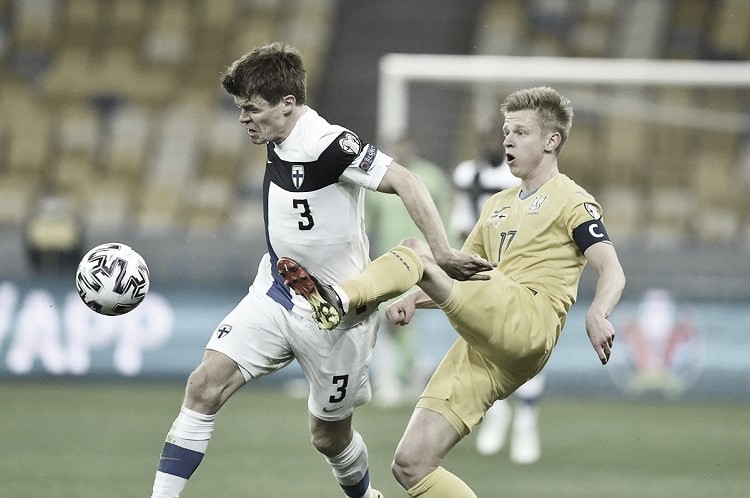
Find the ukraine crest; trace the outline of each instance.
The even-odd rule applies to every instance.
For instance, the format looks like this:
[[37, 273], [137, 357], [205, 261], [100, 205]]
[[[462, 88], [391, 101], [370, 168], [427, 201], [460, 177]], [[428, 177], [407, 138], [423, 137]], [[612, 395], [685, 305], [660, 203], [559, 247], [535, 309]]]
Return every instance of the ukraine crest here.
[[532, 202], [528, 209], [528, 213], [535, 213], [539, 211], [543, 203], [546, 201], [547, 197], [546, 195], [538, 195]]

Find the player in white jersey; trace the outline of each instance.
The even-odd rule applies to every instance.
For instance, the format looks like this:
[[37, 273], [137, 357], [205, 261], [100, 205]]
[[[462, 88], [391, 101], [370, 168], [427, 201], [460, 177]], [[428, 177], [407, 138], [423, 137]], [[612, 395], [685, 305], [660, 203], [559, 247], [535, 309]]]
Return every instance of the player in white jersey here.
[[496, 126], [492, 126], [479, 133], [479, 153], [476, 157], [462, 161], [453, 169], [452, 180], [454, 188], [454, 199], [450, 222], [453, 230], [460, 236], [462, 241], [469, 235], [479, 217], [482, 207], [491, 196], [498, 192], [520, 184], [520, 179], [513, 175], [505, 159], [504, 149], [502, 143], [502, 132]]
[[321, 331], [313, 319], [309, 303], [286, 287], [276, 268], [280, 256], [294, 257], [320, 276], [338, 282], [355, 276], [368, 262], [368, 243], [364, 229], [364, 188], [399, 195], [445, 271], [460, 280], [486, 278], [475, 274], [493, 267], [481, 258], [451, 248], [436, 208], [422, 181], [371, 144], [363, 144], [354, 132], [329, 123], [306, 105], [304, 64], [298, 50], [278, 42], [256, 48], [233, 63], [220, 80], [240, 110], [239, 119], [254, 144], [266, 144], [268, 155], [263, 185], [264, 217], [268, 252], [261, 259], [256, 278], [241, 302], [220, 322], [208, 342], [202, 362], [189, 377], [182, 408], [167, 435], [155, 477], [152, 498], [178, 497], [203, 458], [220, 408], [244, 384], [285, 367], [296, 358], [310, 386], [308, 405], [312, 444], [326, 459], [345, 496], [352, 498], [377, 498], [383, 495], [370, 487], [367, 449], [361, 436], [352, 426], [353, 409], [371, 399], [368, 367], [376, 336], [378, 318], [373, 308], [362, 307], [351, 310], [332, 330]]

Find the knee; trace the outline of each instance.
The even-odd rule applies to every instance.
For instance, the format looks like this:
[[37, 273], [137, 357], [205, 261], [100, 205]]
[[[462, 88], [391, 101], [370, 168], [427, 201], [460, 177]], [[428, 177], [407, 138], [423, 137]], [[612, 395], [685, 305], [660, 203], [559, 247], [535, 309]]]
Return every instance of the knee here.
[[400, 245], [407, 247], [421, 253], [421, 249], [427, 244], [420, 239], [415, 237], [408, 237], [400, 242], [399, 246]]
[[317, 451], [327, 457], [334, 457], [346, 449], [351, 439], [351, 434], [347, 431], [341, 431], [325, 427], [319, 426], [311, 429], [311, 444]]
[[418, 238], [413, 237], [409, 237], [401, 241], [400, 245], [411, 249], [415, 251], [422, 261], [429, 260], [433, 257], [428, 244], [422, 240]]
[[418, 464], [419, 460], [416, 456], [398, 447], [391, 465], [391, 472], [396, 481], [405, 489], [409, 489], [418, 483], [424, 476], [421, 475]]
[[185, 396], [185, 406], [190, 409], [203, 413], [215, 413], [221, 407], [221, 388], [211, 377], [205, 368], [199, 367], [191, 373], [188, 379]]

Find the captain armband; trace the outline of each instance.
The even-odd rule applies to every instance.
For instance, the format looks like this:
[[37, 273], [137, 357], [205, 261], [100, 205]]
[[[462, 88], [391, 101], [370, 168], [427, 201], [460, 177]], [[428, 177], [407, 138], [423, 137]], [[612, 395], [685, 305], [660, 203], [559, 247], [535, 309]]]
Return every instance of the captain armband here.
[[573, 238], [582, 253], [586, 251], [591, 246], [599, 242], [608, 241], [610, 240], [601, 218], [601, 219], [584, 222], [573, 230]]

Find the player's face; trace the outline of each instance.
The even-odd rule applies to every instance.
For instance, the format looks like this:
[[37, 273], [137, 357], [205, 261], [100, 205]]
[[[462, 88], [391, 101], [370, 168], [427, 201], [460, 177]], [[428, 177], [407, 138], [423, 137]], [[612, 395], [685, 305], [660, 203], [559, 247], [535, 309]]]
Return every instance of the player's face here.
[[533, 110], [522, 110], [520, 111], [510, 112], [506, 115], [503, 128], [505, 138], [503, 142], [505, 149], [506, 159], [512, 173], [522, 179], [528, 177], [542, 161], [545, 151], [545, 145], [549, 139], [549, 134], [542, 129], [537, 112]]
[[284, 98], [278, 104], [271, 104], [263, 98], [258, 96], [247, 99], [234, 96], [235, 105], [240, 109], [239, 120], [246, 128], [251, 141], [256, 144], [264, 144], [268, 142], [274, 142], [279, 143], [287, 137], [289, 132], [288, 125], [288, 103]]

